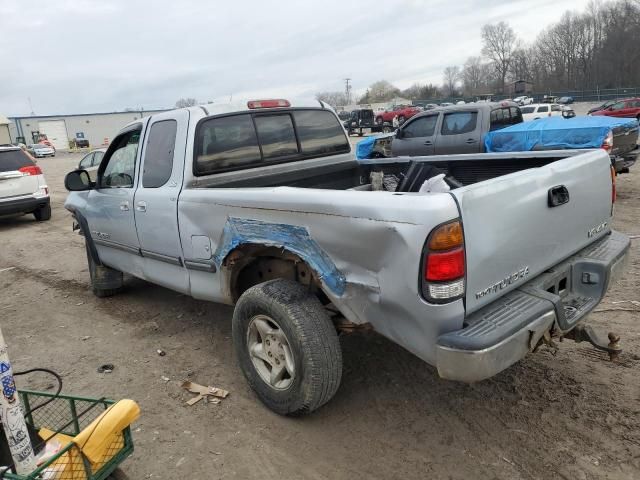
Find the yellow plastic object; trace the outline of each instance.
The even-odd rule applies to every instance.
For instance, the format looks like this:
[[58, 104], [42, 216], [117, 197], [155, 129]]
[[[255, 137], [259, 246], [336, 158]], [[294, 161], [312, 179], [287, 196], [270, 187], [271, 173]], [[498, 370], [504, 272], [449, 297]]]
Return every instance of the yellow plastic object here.
[[50, 477], [59, 480], [87, 480], [87, 473], [83, 461], [82, 454], [89, 460], [91, 471], [95, 472], [105, 465], [112, 457], [124, 447], [123, 430], [136, 420], [140, 414], [139, 406], [133, 400], [122, 400], [113, 405], [98, 417], [75, 437], [62, 434], [54, 435], [54, 431], [44, 428], [39, 429], [39, 436], [45, 440], [54, 439], [60, 442], [63, 447], [73, 442], [78, 448], [72, 448], [61, 456], [48, 470], [56, 476]]
[[77, 435], [73, 440], [87, 458], [93, 463], [99, 463], [103, 461], [108, 449], [110, 449], [118, 437], [122, 440], [122, 430], [133, 423], [140, 416], [140, 409], [136, 402], [126, 399], [119, 401], [108, 409]]

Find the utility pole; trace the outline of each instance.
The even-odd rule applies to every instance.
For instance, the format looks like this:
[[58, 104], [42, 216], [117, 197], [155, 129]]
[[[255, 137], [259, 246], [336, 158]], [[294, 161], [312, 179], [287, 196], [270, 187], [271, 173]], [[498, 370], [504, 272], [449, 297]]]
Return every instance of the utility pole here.
[[351, 79], [350, 78], [346, 78], [344, 79], [345, 83], [345, 97], [346, 103], [347, 105], [351, 105], [351, 87], [350, 83]]

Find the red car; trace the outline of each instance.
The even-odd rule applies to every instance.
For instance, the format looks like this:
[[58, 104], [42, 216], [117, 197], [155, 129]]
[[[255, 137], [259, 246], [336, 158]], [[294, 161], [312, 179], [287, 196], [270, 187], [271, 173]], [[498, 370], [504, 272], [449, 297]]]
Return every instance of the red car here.
[[606, 108], [595, 112], [590, 113], [594, 116], [606, 116], [630, 118], [637, 118], [640, 122], [640, 98], [633, 98], [629, 99], [621, 100]]
[[384, 123], [392, 123], [394, 117], [398, 116], [398, 122], [401, 124], [406, 120], [413, 116], [421, 111], [418, 107], [402, 105], [398, 105], [391, 110], [387, 110], [383, 112], [377, 112], [375, 119], [376, 124], [381, 125]]

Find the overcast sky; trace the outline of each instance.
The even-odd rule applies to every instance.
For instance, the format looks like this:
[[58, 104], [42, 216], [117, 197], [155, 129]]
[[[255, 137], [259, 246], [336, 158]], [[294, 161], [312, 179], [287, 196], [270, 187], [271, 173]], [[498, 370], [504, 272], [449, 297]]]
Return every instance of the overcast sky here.
[[355, 93], [363, 92], [374, 80], [387, 79], [403, 89], [415, 82], [442, 82], [442, 70], [449, 65], [462, 64], [468, 56], [481, 53], [480, 27], [485, 23], [507, 20], [521, 39], [531, 42], [542, 29], [568, 9], [583, 9], [589, 0], [394, 0], [385, 2], [350, 0], [237, 0], [233, 1], [161, 0], [143, 2], [135, 0], [60, 0], [50, 1], [0, 0], [0, 113], [8, 116], [29, 114], [29, 96], [36, 114], [84, 113], [121, 110], [128, 107], [151, 109], [172, 106], [179, 97], [195, 97], [201, 102], [245, 98], [311, 96], [320, 91], [344, 89], [343, 79], [350, 76]]

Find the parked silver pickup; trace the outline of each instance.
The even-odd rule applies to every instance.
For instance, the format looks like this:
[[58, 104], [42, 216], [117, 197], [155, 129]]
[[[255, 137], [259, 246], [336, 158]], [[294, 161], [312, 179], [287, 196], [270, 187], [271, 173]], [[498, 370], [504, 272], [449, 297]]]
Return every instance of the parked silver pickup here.
[[[616, 187], [606, 151], [569, 151], [389, 158], [357, 162], [337, 116], [325, 103], [263, 100], [240, 106], [208, 105], [156, 114], [129, 124], [117, 135], [103, 157], [94, 183], [83, 169], [69, 173], [64, 183], [71, 192], [65, 204], [85, 239], [93, 291], [100, 297], [116, 294], [123, 284], [123, 272], [197, 298], [235, 305], [232, 332], [240, 368], [261, 400], [277, 413], [295, 415], [313, 411], [331, 399], [341, 380], [342, 360], [338, 332], [367, 325], [434, 366], [443, 378], [472, 382], [493, 376], [553, 337], [567, 336], [601, 299], [612, 281], [621, 273], [629, 246], [628, 238], [610, 229]], [[423, 192], [425, 183], [440, 177], [440, 191]]]

